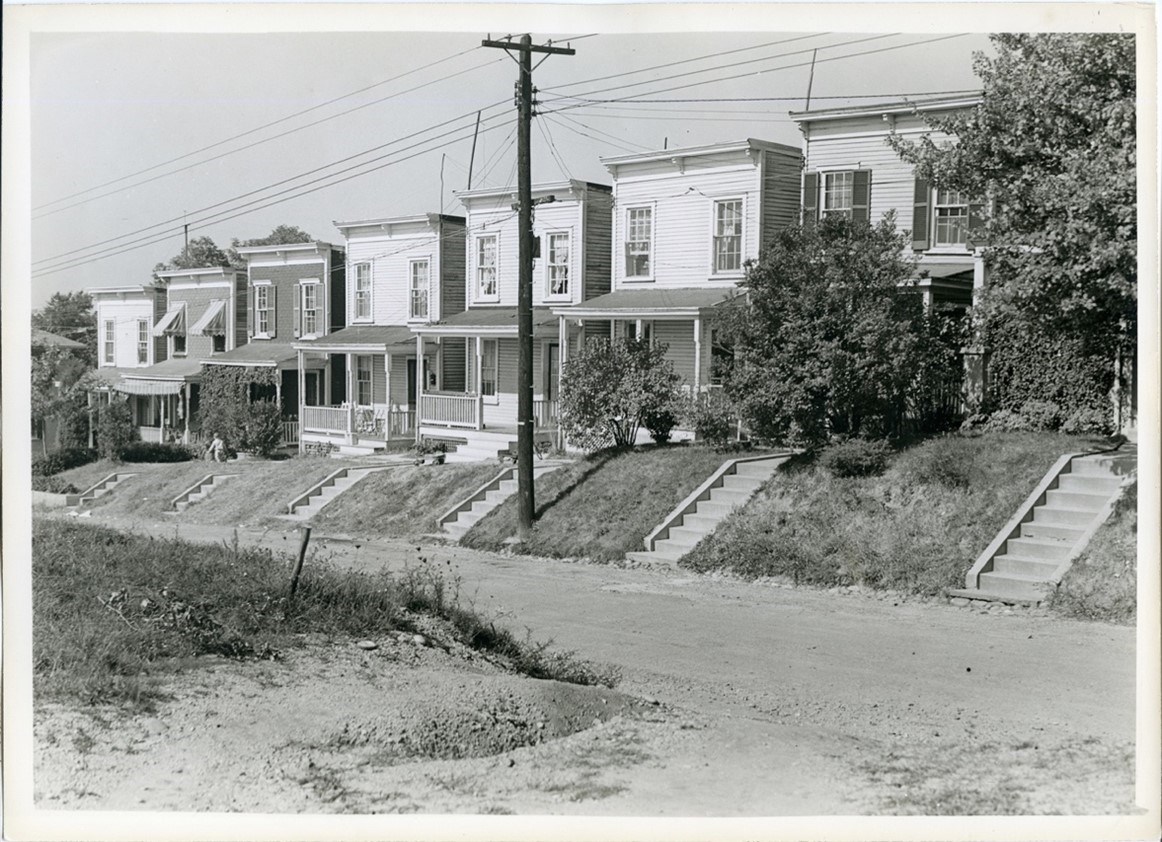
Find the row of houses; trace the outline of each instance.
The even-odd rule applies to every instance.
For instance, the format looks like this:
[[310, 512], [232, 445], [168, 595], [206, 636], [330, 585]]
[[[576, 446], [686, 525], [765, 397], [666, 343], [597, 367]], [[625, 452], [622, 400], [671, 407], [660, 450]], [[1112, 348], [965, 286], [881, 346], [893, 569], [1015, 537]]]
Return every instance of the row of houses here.
[[[465, 215], [423, 214], [335, 222], [342, 241], [240, 248], [246, 270], [211, 268], [164, 272], [151, 284], [91, 289], [98, 318], [100, 370], [109, 391], [129, 395], [143, 439], [191, 440], [204, 366], [267, 367], [278, 371], [274, 393], [286, 419], [286, 438], [304, 449], [324, 448], [358, 455], [421, 437], [462, 441], [463, 451], [496, 454], [516, 435], [518, 229], [514, 190], [479, 189], [458, 193]], [[730, 351], [715, 339], [713, 312], [744, 279], [746, 265], [781, 226], [839, 213], [876, 222], [891, 211], [918, 259], [915, 283], [928, 303], [963, 310], [983, 281], [983, 263], [969, 238], [977, 209], [965, 195], [931, 188], [891, 151], [887, 136], [932, 134], [927, 115], [975, 106], [977, 99], [961, 97], [792, 113], [803, 134], [802, 148], [756, 139], [603, 158], [610, 184], [572, 180], [534, 185], [536, 256], [534, 267], [534, 402], [537, 425], [554, 428], [562, 371], [567, 360], [592, 338], [631, 336], [662, 344], [687, 388], [697, 393], [718, 386], [719, 360]]]

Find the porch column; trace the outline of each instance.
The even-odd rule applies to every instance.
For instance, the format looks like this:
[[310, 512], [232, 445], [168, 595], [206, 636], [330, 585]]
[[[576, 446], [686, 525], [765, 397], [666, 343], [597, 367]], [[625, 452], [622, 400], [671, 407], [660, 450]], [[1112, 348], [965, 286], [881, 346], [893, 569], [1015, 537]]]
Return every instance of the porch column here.
[[95, 446], [95, 430], [93, 402], [93, 395], [92, 391], [86, 391], [88, 427], [88, 448], [92, 450]]
[[345, 393], [347, 405], [346, 422], [346, 432], [348, 444], [353, 444], [354, 419], [357, 396], [353, 392], [353, 382], [354, 374], [352, 353], [348, 352], [345, 356]]
[[305, 387], [306, 383], [305, 360], [304, 352], [300, 348], [297, 352], [298, 409], [298, 417], [300, 428], [298, 439], [298, 449], [300, 454], [304, 453], [303, 434], [305, 415], [304, 408], [306, 405], [306, 398]]
[[386, 408], [386, 415], [384, 423], [384, 436], [385, 442], [391, 438], [392, 421], [394, 410], [394, 406], [392, 402], [390, 353], [385, 351], [383, 357], [383, 361], [385, 377], [385, 394], [384, 401]]
[[438, 336], [437, 341], [436, 370], [436, 386], [437, 390], [443, 389], [443, 385], [442, 378], [444, 365], [443, 354], [444, 356], [443, 336]]
[[[475, 379], [477, 402], [477, 410], [476, 429], [482, 429], [484, 425], [483, 416], [483, 401], [482, 378], [483, 373], [482, 358], [483, 338], [480, 334], [475, 337], [476, 351], [474, 366]], [[499, 342], [496, 349], [499, 355]]]
[[563, 370], [568, 354], [568, 324], [565, 316], [559, 317], [558, 334], [558, 367], [559, 383], [563, 375]]
[[635, 339], [641, 341], [643, 334], [643, 320], [639, 318], [635, 323]]
[[693, 324], [694, 356], [695, 361], [693, 386], [695, 394], [700, 393], [701, 379], [702, 354], [701, 351], [701, 339], [702, 319], [699, 317], [694, 319]]
[[188, 382], [185, 385], [185, 401], [184, 424], [183, 442], [189, 444], [190, 432], [189, 426], [190, 420], [190, 416], [192, 409], [192, 384]]
[[611, 343], [616, 340], [616, 333], [617, 321], [614, 319], [610, 319], [610, 333], [609, 338]]
[[276, 405], [279, 407], [280, 417], [282, 413], [282, 408], [281, 397], [282, 393], [281, 389], [282, 373], [276, 366]]
[[160, 434], [159, 439], [163, 444], [166, 440], [165, 432], [166, 428], [166, 410], [168, 402], [168, 394], [160, 399]]
[[416, 338], [415, 389], [416, 387], [416, 432], [415, 436], [417, 444], [420, 442], [420, 421], [422, 418], [422, 398], [424, 387], [423, 355], [424, 343], [423, 336], [417, 333]]

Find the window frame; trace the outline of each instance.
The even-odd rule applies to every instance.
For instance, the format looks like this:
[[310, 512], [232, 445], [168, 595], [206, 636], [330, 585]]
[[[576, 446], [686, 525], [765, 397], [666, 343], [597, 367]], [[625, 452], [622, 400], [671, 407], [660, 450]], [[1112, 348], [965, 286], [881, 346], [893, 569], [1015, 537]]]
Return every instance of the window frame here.
[[[929, 220], [931, 236], [929, 250], [964, 252], [969, 250], [969, 237], [971, 209], [972, 202], [965, 192], [960, 190], [954, 191], [931, 187]], [[943, 242], [939, 239], [941, 210], [962, 209], [962, 214], [957, 215], [961, 221], [959, 228], [963, 240], [957, 243]], [[957, 202], [939, 202], [941, 192], [948, 193], [955, 192], [961, 201]], [[946, 219], [953, 219], [951, 215]]]
[[[472, 276], [473, 282], [473, 302], [500, 302], [499, 282], [500, 254], [500, 241], [499, 232], [476, 235], [473, 239]], [[481, 274], [484, 267], [481, 262], [481, 247], [484, 241], [493, 240], [492, 292], [486, 293], [482, 291]]]
[[[544, 296], [546, 300], [571, 300], [573, 291], [572, 285], [573, 237], [571, 229], [555, 229], [546, 231], [543, 235], [545, 239], [544, 260]], [[554, 238], [564, 237], [566, 242], [566, 259], [562, 262], [553, 262], [554, 248], [553, 244]], [[554, 268], [564, 269], [564, 290], [557, 292], [553, 292], [554, 274]]]
[[[255, 338], [269, 338], [272, 315], [271, 297], [270, 293], [273, 286], [271, 282], [254, 282], [254, 317], [253, 322]], [[260, 306], [259, 301], [260, 292], [266, 299], [266, 306]], [[267, 321], [264, 328], [261, 323], [261, 318], [265, 314]]]
[[[744, 260], [746, 225], [746, 203], [744, 195], [716, 197], [711, 200], [711, 239], [710, 270], [712, 276], [721, 278], [726, 277], [735, 278], [744, 275]], [[737, 202], [738, 208], [738, 235], [725, 235], [719, 233], [719, 207]], [[737, 267], [723, 269], [719, 267], [719, 241], [728, 237], [737, 237]]]
[[103, 358], [106, 365], [116, 365], [115, 348], [115, 321], [111, 319], [104, 319]]
[[[352, 299], [353, 305], [352, 322], [369, 322], [373, 320], [372, 309], [372, 261], [362, 261], [353, 264], [354, 274], [353, 294]], [[360, 309], [360, 304], [364, 305], [365, 312], [361, 314]], [[361, 288], [361, 281], [365, 281], [365, 288]]]
[[[653, 202], [626, 206], [623, 218], [623, 247], [622, 264], [624, 280], [631, 282], [651, 282], [655, 279], [656, 237], [656, 206]], [[648, 250], [646, 254], [647, 270], [644, 274], [630, 274], [630, 243], [647, 242], [641, 239], [631, 240], [630, 236], [633, 223], [631, 218], [634, 213], [642, 211], [648, 212], [649, 218], [649, 229]]]
[[[408, 321], [428, 321], [431, 313], [431, 258], [427, 256], [408, 259]], [[423, 301], [423, 314], [417, 313], [416, 308], [418, 290], [415, 285], [416, 277], [415, 272], [419, 265], [425, 266], [425, 274], [422, 301]]]
[[[170, 355], [174, 357], [185, 357], [188, 353], [188, 342], [187, 335], [184, 333], [174, 333], [169, 336]], [[181, 346], [179, 350], [178, 343], [179, 338], [181, 342]]]
[[[483, 338], [481, 341], [480, 382], [477, 386], [480, 394], [485, 403], [494, 404], [499, 404], [499, 338]], [[485, 383], [489, 381], [489, 375], [491, 375], [492, 394], [485, 391]], [[493, 348], [491, 366], [487, 365], [489, 347]]]
[[[358, 407], [369, 407], [373, 405], [374, 395], [374, 364], [373, 355], [357, 354], [355, 358], [355, 402]], [[364, 384], [366, 387], [367, 402], [362, 401]], [[360, 376], [366, 371], [366, 379]]]
[[150, 324], [148, 319], [137, 319], [137, 325], [138, 329], [137, 334], [137, 361], [138, 365], [149, 365], [150, 328]]
[[224, 353], [226, 352], [226, 340], [227, 338], [225, 334], [215, 334], [211, 336], [211, 354]]
[[[824, 219], [830, 214], [842, 214], [851, 219], [854, 209], [855, 169], [844, 169], [842, 170], [823, 171], [819, 173], [822, 177], [819, 185], [820, 193], [818, 203], [818, 214], [820, 219]], [[847, 201], [846, 207], [827, 208], [829, 182], [835, 177], [844, 177], [847, 183], [845, 190]]]
[[[318, 279], [301, 279], [299, 282], [300, 290], [299, 294], [300, 298], [299, 317], [300, 338], [315, 338], [320, 335], [319, 324], [322, 307], [320, 299], [321, 284]], [[309, 311], [312, 315], [313, 329], [307, 331], [307, 315]], [[308, 290], [311, 290], [314, 300], [312, 308], [307, 307]]]

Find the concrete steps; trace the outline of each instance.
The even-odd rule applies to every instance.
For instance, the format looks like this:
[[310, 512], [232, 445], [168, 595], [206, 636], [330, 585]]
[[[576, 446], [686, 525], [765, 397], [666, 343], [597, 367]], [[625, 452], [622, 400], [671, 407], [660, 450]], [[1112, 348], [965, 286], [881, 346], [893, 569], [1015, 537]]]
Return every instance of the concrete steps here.
[[746, 504], [754, 494], [791, 455], [780, 454], [767, 457], [749, 458], [727, 462], [646, 539], [646, 550], [628, 553], [627, 558], [642, 562], [675, 564], [704, 538], [715, 530], [718, 524], [735, 509]]
[[372, 473], [388, 469], [387, 465], [342, 468], [325, 479], [305, 494], [288, 504], [288, 514], [282, 516], [285, 520], [305, 521], [310, 519], [341, 494]]
[[76, 516], [81, 514], [81, 509], [91, 502], [112, 492], [125, 481], [138, 475], [136, 473], [118, 472], [107, 476], [73, 498], [68, 499], [67, 504], [70, 510], [69, 515]]
[[[502, 471], [491, 481], [452, 508], [439, 519], [445, 536], [457, 542], [476, 523], [516, 493], [519, 487], [515, 467]], [[560, 464], [534, 467], [534, 484], [543, 476], [559, 468]]]
[[1010, 522], [977, 560], [966, 578], [966, 588], [950, 592], [953, 596], [1008, 602], [1039, 602], [1055, 588], [1073, 560], [1084, 548], [1096, 530], [1108, 517], [1125, 480], [1136, 471], [1136, 453], [1131, 451], [1063, 457], [1053, 468]]
[[176, 497], [170, 502], [175, 512], [183, 512], [191, 505], [204, 499], [223, 484], [237, 476], [230, 474], [208, 475], [193, 486]]

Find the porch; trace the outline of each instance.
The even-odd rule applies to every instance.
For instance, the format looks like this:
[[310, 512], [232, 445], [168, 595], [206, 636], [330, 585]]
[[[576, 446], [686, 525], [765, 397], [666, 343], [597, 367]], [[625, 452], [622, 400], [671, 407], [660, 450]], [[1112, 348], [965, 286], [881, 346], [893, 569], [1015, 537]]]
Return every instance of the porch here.
[[198, 441], [197, 429], [191, 429], [191, 422], [195, 419], [198, 405], [201, 366], [197, 360], [178, 357], [147, 367], [123, 372], [120, 379], [111, 384], [111, 389], [124, 395], [129, 405], [140, 440], [150, 442], [193, 444]]

